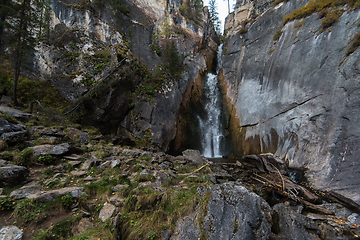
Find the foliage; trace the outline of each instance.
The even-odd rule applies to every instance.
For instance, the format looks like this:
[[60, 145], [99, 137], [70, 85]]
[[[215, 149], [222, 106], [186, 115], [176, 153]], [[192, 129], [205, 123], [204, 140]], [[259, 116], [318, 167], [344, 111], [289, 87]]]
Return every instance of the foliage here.
[[9, 198], [0, 198], [0, 211], [5, 211], [14, 209], [15, 205], [16, 205], [16, 203], [13, 199]]
[[32, 165], [35, 161], [34, 160], [33, 154], [33, 150], [29, 148], [26, 148], [21, 151], [22, 152], [17, 152], [14, 156], [14, 160], [15, 164], [28, 167]]
[[20, 200], [16, 206], [13, 215], [18, 219], [26, 223], [33, 221], [38, 222], [44, 219], [48, 216], [47, 215], [46, 211], [48, 207], [46, 203], [38, 202], [33, 200], [25, 199], [24, 200]]
[[276, 32], [273, 37], [273, 41], [275, 41], [275, 42], [279, 40], [283, 32], [280, 30]]
[[185, 56], [180, 55], [177, 49], [174, 41], [170, 41], [170, 42], [166, 41], [164, 46], [163, 47], [163, 53], [161, 57], [164, 63], [163, 65], [164, 69], [173, 79], [177, 80], [181, 78], [181, 73], [183, 69], [183, 65], [182, 64], [184, 57]]
[[125, 0], [114, 0], [111, 6], [113, 11], [114, 11], [114, 16], [120, 18], [121, 14], [129, 15], [130, 11], [129, 6], [127, 5]]
[[160, 194], [156, 192], [153, 188], [148, 187], [146, 188], [140, 188], [130, 191], [126, 199], [121, 218], [120, 227], [119, 231], [124, 239], [157, 239], [157, 233], [169, 228], [174, 228], [176, 222], [179, 218], [187, 215], [194, 210], [198, 202], [197, 192], [196, 191], [197, 187], [194, 187], [188, 190], [183, 190], [179, 191], [169, 190]]
[[53, 161], [54, 160], [52, 155], [42, 155], [38, 157], [38, 162], [42, 164], [48, 165], [52, 163]]
[[68, 194], [61, 197], [61, 202], [63, 206], [67, 209], [70, 209], [71, 205], [75, 203], [76, 201], [77, 200], [73, 198], [71, 194], [72, 193], [68, 193]]
[[339, 9], [335, 9], [326, 14], [325, 20], [324, 18], [321, 23], [323, 29], [325, 29], [333, 25], [341, 16], [343, 12], [343, 11]]
[[283, 23], [284, 25], [288, 22], [295, 19], [300, 19], [309, 16], [314, 13], [330, 7], [334, 7], [346, 4], [346, 1], [342, 0], [312, 0], [306, 5], [299, 9], [294, 10], [292, 13], [286, 15], [284, 19], [283, 18]]
[[[38, 233], [33, 239], [34, 240], [50, 240], [67, 239], [72, 236], [72, 232], [71, 230], [75, 223], [79, 221], [79, 217], [81, 217], [81, 215], [76, 216], [78, 217], [73, 217], [69, 219], [62, 221], [56, 223], [49, 228]], [[76, 238], [79, 239], [88, 239], [86, 238]]]
[[220, 26], [221, 23], [218, 16], [219, 15], [217, 11], [217, 5], [216, 0], [210, 0], [209, 3], [209, 17], [211, 22], [214, 26], [215, 30], [218, 34], [219, 35], [221, 35], [221, 31]]
[[182, 3], [181, 7], [180, 5], [180, 12], [182, 15], [190, 20], [193, 20], [197, 25], [202, 19], [202, 1], [200, 0], [185, 0]]
[[353, 37], [349, 47], [347, 50], [347, 51], [346, 55], [348, 56], [354, 52], [355, 52], [355, 51], [360, 45], [360, 31], [357, 33], [356, 33], [354, 37]]

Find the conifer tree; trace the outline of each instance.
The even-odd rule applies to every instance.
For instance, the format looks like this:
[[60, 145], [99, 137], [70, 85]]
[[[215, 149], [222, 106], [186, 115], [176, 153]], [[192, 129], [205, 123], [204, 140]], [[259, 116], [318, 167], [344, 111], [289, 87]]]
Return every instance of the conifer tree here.
[[10, 0], [2, 0], [0, 4], [0, 54], [2, 54], [5, 41], [4, 31], [5, 29], [10, 27], [10, 25], [7, 20], [14, 14], [14, 10], [12, 5], [12, 1]]
[[220, 21], [218, 16], [216, 0], [210, 0], [209, 3], [209, 12], [210, 22], [213, 24], [216, 31], [220, 36], [221, 34], [220, 25]]
[[13, 81], [13, 100], [16, 106], [18, 104], [16, 91], [21, 69], [21, 66], [24, 59], [26, 53], [34, 47], [35, 41], [34, 37], [32, 35], [32, 24], [34, 23], [34, 19], [32, 19], [34, 10], [31, 5], [30, 0], [23, 0], [14, 6], [18, 13], [15, 16], [14, 23], [12, 27], [13, 33], [13, 43], [11, 47], [14, 74]]

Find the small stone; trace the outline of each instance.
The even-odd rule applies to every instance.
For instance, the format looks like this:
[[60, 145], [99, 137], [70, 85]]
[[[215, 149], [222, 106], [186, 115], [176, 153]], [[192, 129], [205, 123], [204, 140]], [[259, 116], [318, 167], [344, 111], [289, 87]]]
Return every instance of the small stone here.
[[121, 165], [121, 161], [119, 160], [114, 160], [112, 161], [111, 162], [111, 167], [114, 168]]
[[88, 177], [84, 178], [84, 181], [91, 181], [95, 179], [91, 176], [86, 176]]
[[72, 154], [68, 156], [64, 156], [64, 158], [72, 161], [81, 161], [82, 159], [82, 157], [76, 154]]
[[120, 207], [121, 205], [124, 201], [125, 200], [117, 196], [113, 196], [111, 197], [110, 197], [109, 201], [117, 207]]
[[87, 171], [72, 171], [70, 172], [73, 176], [78, 177], [83, 177], [87, 175]]
[[67, 143], [61, 143], [63, 144], [53, 145], [40, 145], [32, 147], [30, 148], [33, 150], [33, 154], [36, 156], [43, 155], [49, 155], [47, 154], [54, 155], [62, 155], [68, 152], [70, 148], [70, 145]]
[[15, 185], [20, 183], [26, 179], [30, 172], [27, 168], [21, 166], [9, 165], [5, 165], [7, 166], [0, 167], [0, 185]]
[[123, 188], [127, 188], [130, 186], [128, 185], [117, 185], [113, 187], [112, 190], [114, 192], [116, 192], [122, 189]]
[[73, 235], [75, 236], [79, 235], [87, 230], [91, 229], [92, 227], [93, 229], [93, 224], [90, 222], [88, 218], [83, 218], [79, 221], [78, 225], [75, 226], [72, 230]]
[[70, 161], [66, 163], [69, 164], [73, 166], [74, 167], [80, 166], [79, 165], [83, 162], [76, 160], [74, 161]]
[[13, 132], [3, 133], [0, 138], [0, 140], [2, 140], [6, 142], [7, 143], [14, 143], [23, 142], [27, 140], [28, 140], [28, 132], [26, 131], [19, 131], [17, 132]]
[[104, 222], [108, 219], [111, 218], [116, 208], [115, 206], [110, 203], [105, 203], [99, 214], [99, 218]]
[[107, 166], [110, 166], [111, 165], [111, 161], [107, 161], [103, 163], [98, 166], [98, 169], [103, 169]]
[[140, 172], [140, 176], [143, 176], [152, 174], [152, 171], [148, 169], [144, 169], [144, 170]]

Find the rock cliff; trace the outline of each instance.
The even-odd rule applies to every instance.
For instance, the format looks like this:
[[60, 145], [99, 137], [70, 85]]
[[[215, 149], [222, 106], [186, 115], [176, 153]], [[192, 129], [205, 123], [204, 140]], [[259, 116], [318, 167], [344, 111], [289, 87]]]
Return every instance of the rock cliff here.
[[[64, 98], [75, 103], [75, 108], [68, 111], [80, 121], [97, 126], [105, 133], [119, 133], [125, 128], [141, 138], [145, 137], [163, 149], [167, 149], [176, 132], [176, 122], [181, 103], [187, 99], [188, 88], [192, 87], [196, 81], [200, 81], [200, 74], [207, 69], [213, 60], [219, 41], [213, 27], [208, 18], [207, 8], [194, 9], [194, 1], [164, 1], [152, 0], [120, 1], [123, 5], [119, 11], [111, 1], [100, 5], [78, 1], [61, 1], [51, 0], [53, 30], [48, 42], [38, 46], [34, 61], [38, 76], [44, 79], [49, 79], [53, 85], [57, 87]], [[168, 74], [166, 70], [172, 68], [165, 55], [178, 61], [179, 66], [174, 73]], [[180, 11], [181, 4], [189, 4], [190, 8]], [[198, 10], [197, 19], [187, 13]], [[172, 42], [176, 48], [171, 49]]]
[[[303, 19], [291, 21], [283, 25], [283, 20], [286, 15], [308, 3], [296, 0], [271, 6], [263, 1], [238, 1], [236, 11], [228, 17], [226, 26], [228, 34], [223, 57], [222, 87], [228, 101], [228, 106], [232, 114], [230, 121], [233, 133], [234, 147], [237, 154], [249, 154], [265, 152], [271, 152], [287, 161], [290, 167], [307, 169], [306, 176], [314, 188], [333, 190], [360, 202], [358, 191], [360, 182], [359, 173], [360, 165], [358, 159], [360, 135], [359, 118], [359, 50], [346, 57], [349, 44], [358, 30], [359, 12], [343, 5], [344, 12], [333, 26], [324, 31], [317, 12]], [[245, 26], [246, 30], [241, 30]]]

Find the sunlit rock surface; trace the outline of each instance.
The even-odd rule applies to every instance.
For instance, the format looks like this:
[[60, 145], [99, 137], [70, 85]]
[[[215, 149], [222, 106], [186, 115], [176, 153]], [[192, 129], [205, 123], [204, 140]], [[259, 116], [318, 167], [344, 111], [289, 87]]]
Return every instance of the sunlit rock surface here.
[[[237, 154], [248, 154], [264, 152], [271, 152], [287, 161], [291, 167], [303, 167], [308, 169], [306, 175], [314, 188], [334, 190], [360, 203], [359, 187], [360, 181], [359, 173], [360, 164], [358, 160], [360, 136], [359, 113], [359, 49], [345, 59], [347, 48], [358, 29], [359, 11], [345, 11], [341, 17], [331, 28], [321, 32], [321, 20], [316, 12], [303, 20], [295, 20], [283, 26], [282, 21], [285, 15], [307, 3], [299, 1], [291, 1], [270, 8], [257, 18], [255, 22], [246, 25], [248, 32], [240, 36], [235, 28], [227, 34], [226, 53], [223, 57], [223, 89], [233, 110], [233, 114], [239, 120], [238, 129], [233, 129], [238, 135], [236, 146]], [[278, 41], [274, 43], [273, 36], [279, 29], [283, 33]]]

